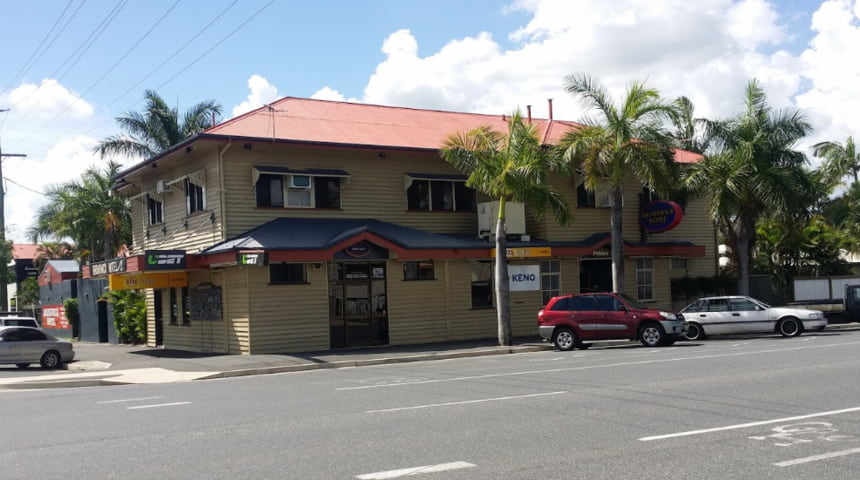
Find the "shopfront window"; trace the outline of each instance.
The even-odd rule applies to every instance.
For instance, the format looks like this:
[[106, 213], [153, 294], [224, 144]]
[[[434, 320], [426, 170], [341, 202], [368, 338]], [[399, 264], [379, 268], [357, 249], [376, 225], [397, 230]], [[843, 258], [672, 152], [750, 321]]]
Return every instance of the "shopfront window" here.
[[471, 265], [471, 286], [472, 308], [493, 308], [493, 297], [492, 266], [491, 262], [473, 262]]

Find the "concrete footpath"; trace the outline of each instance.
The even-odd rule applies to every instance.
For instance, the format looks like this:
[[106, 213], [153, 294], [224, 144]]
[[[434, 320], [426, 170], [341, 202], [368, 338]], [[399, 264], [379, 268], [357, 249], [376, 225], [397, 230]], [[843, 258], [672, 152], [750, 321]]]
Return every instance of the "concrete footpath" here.
[[219, 378], [291, 372], [315, 369], [353, 367], [491, 355], [521, 353], [553, 349], [551, 345], [535, 337], [524, 339], [516, 339], [511, 347], [501, 347], [493, 340], [400, 346], [387, 346], [293, 354], [235, 355], [190, 352], [142, 346], [117, 345], [87, 342], [73, 342], [77, 359], [58, 370], [43, 370], [34, 365], [23, 371], [12, 365], [0, 365], [0, 389], [61, 388], [149, 383], [166, 383]]

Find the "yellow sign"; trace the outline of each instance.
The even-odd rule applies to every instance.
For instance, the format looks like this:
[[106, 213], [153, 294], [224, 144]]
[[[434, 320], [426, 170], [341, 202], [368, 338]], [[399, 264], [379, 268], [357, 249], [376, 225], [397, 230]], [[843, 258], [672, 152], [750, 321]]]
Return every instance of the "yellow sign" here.
[[171, 272], [169, 273], [141, 273], [118, 275], [109, 275], [109, 286], [110, 290], [125, 290], [134, 289], [187, 287], [187, 274], [184, 272]]
[[[506, 252], [507, 258], [523, 258], [546, 257], [552, 257], [551, 247], [516, 247], [514, 248], [506, 248]], [[496, 253], [496, 249], [491, 249], [491, 257], [495, 259]]]

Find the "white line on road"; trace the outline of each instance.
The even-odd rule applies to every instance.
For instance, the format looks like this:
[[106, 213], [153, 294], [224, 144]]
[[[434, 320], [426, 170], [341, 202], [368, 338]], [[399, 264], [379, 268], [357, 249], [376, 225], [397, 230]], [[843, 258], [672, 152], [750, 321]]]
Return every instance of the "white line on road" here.
[[855, 448], [853, 449], [845, 450], [796, 459], [775, 463], [773, 465], [781, 467], [786, 467], [801, 464], [838, 457], [860, 453], [860, 448]]
[[860, 411], [860, 407], [850, 408], [823, 412], [791, 417], [732, 425], [728, 426], [697, 430], [661, 435], [640, 438], [639, 441], [645, 441], [660, 440], [716, 432], [746, 428], [777, 423], [834, 415], [852, 412]]
[[473, 467], [477, 465], [462, 461], [448, 463], [435, 465], [407, 468], [366, 474], [355, 476], [361, 480], [377, 480], [392, 479], [406, 476], [410, 476], [427, 473], [433, 473]]
[[407, 407], [399, 407], [387, 409], [370, 410], [365, 413], [378, 413], [411, 410], [439, 407], [471, 404], [518, 399], [563, 394], [568, 392], [564, 391], [557, 391], [548, 393], [530, 394], [515, 396], [500, 397], [485, 399], [474, 400], [423, 405]]
[[860, 342], [848, 342], [836, 344], [815, 345], [755, 351], [705, 355], [671, 358], [621, 362], [609, 364], [548, 369], [480, 375], [416, 381], [396, 382], [386, 384], [368, 385], [336, 388], [335, 391], [345, 391], [429, 384], [482, 379], [565, 372], [639, 365], [644, 365], [674, 362], [683, 362], [703, 359], [722, 358], [803, 350], [858, 345]]
[[128, 407], [127, 408], [128, 410], [143, 409], [154, 408], [183, 405], [189, 404], [192, 402], [175, 402], [171, 403], [158, 404]]
[[136, 398], [122, 399], [103, 401], [99, 401], [95, 403], [99, 404], [110, 404], [115, 403], [132, 402], [148, 400], [163, 398], [162, 396], [155, 396], [151, 397], [144, 397]]

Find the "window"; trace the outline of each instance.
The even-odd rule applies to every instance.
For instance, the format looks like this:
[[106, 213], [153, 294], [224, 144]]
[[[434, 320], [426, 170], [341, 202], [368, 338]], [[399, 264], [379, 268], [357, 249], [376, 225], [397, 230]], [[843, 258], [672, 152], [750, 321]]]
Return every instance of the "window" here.
[[729, 310], [728, 299], [711, 299], [709, 302], [707, 311], [712, 312], [723, 312]]
[[610, 207], [610, 192], [609, 188], [598, 187], [595, 191], [588, 190], [583, 183], [580, 183], [577, 188], [577, 206], [582, 207]]
[[654, 300], [653, 283], [653, 258], [636, 258], [637, 299], [641, 300]]
[[169, 324], [172, 325], [178, 325], [178, 308], [175, 288], [169, 288], [170, 317]]
[[465, 180], [436, 180], [412, 179], [407, 189], [407, 202], [409, 210], [440, 211], [476, 211], [476, 196], [475, 191], [465, 185]]
[[151, 195], [147, 195], [147, 208], [149, 221], [149, 225], [153, 225], [158, 224], [163, 222], [163, 205], [162, 201]]
[[189, 287], [182, 287], [182, 325], [186, 326], [191, 324], [190, 307], [190, 302]]
[[471, 264], [471, 288], [472, 308], [493, 308], [493, 303], [492, 270], [492, 265], [488, 262], [475, 262]]
[[559, 272], [560, 268], [560, 262], [557, 260], [543, 260], [540, 264], [542, 301], [545, 306], [551, 298], [560, 294], [560, 276]]
[[193, 182], [187, 177], [184, 181], [184, 187], [186, 199], [187, 214], [191, 214], [205, 210], [205, 191], [203, 186]]
[[424, 261], [409, 261], [403, 262], [403, 280], [435, 280], [435, 274], [433, 260], [426, 260]]
[[672, 257], [671, 262], [671, 269], [678, 270], [687, 270], [687, 259], [678, 257]]
[[743, 298], [733, 298], [729, 300], [730, 309], [733, 311], [756, 311], [757, 305], [753, 302], [747, 299]]
[[341, 208], [341, 178], [337, 176], [311, 175], [303, 175], [299, 174], [291, 175], [268, 174], [260, 173], [256, 185], [256, 203], [258, 207], [287, 207], [310, 208]]
[[279, 263], [279, 264], [269, 264], [269, 274], [270, 278], [269, 282], [271, 285], [292, 284], [307, 284], [307, 275], [306, 264], [300, 263]]

